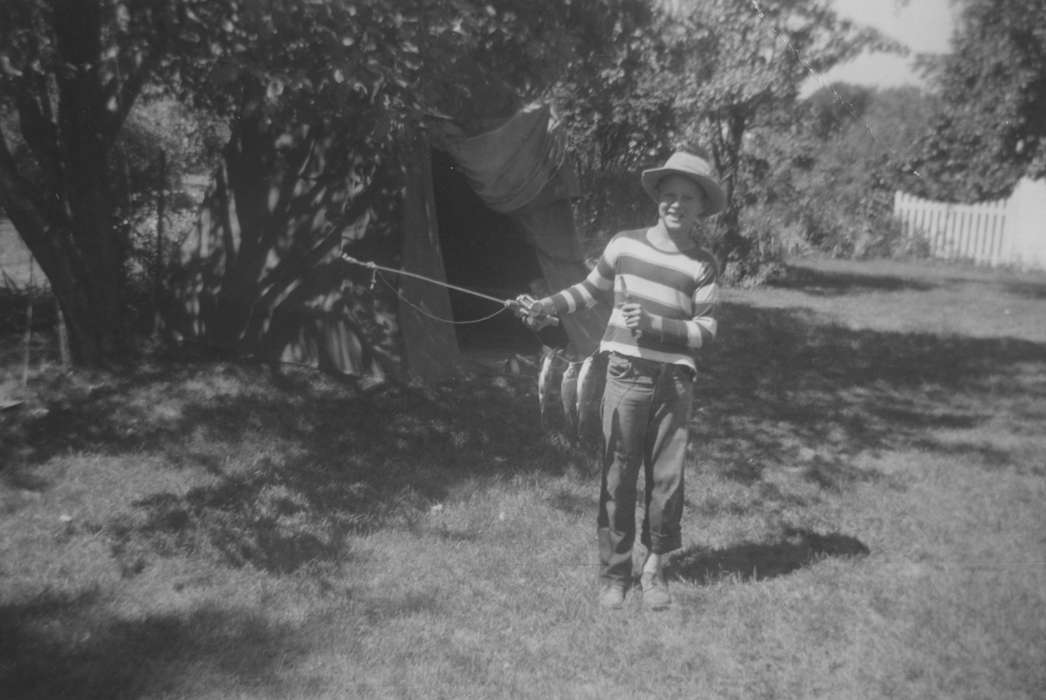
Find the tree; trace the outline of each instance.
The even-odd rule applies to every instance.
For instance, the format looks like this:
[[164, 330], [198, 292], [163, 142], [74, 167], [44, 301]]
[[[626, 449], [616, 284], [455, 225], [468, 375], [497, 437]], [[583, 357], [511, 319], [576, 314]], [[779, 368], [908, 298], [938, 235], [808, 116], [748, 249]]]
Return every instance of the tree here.
[[547, 97], [555, 106], [557, 115], [565, 128], [581, 179], [586, 184], [574, 207], [580, 229], [599, 247], [606, 236], [622, 228], [642, 225], [649, 217], [647, 198], [635, 176], [635, 171], [670, 151], [677, 122], [673, 94], [662, 90], [654, 78], [668, 61], [665, 37], [666, 16], [646, 0], [622, 3], [617, 13], [604, 13], [605, 25], [595, 27], [590, 41], [577, 53], [567, 69], [549, 89]]
[[421, 114], [418, 90], [424, 32], [451, 30], [449, 21], [441, 29], [425, 12], [439, 10], [439, 2], [402, 3], [397, 9], [380, 3], [294, 2], [202, 5], [187, 16], [187, 25], [207, 47], [206, 55], [188, 51], [178, 54], [166, 79], [172, 91], [226, 124], [230, 135], [222, 153], [205, 225], [218, 242], [189, 271], [193, 284], [203, 284], [202, 320], [207, 339], [214, 348], [226, 354], [267, 353], [263, 344], [279, 334], [281, 310], [338, 286], [338, 275], [330, 274], [330, 258], [345, 237], [382, 205], [375, 196], [383, 183], [377, 176], [408, 123]]
[[783, 230], [792, 232], [791, 247], [806, 247], [841, 257], [894, 254], [898, 232], [891, 221], [894, 192], [911, 172], [910, 161], [934, 104], [932, 98], [919, 87], [902, 87], [882, 89], [839, 83], [824, 87], [797, 104], [797, 120], [788, 131], [766, 134], [758, 144], [765, 151], [758, 156], [772, 165], [764, 184], [770, 192], [769, 207]]
[[741, 234], [740, 215], [743, 206], [756, 202], [769, 164], [748, 155], [747, 140], [754, 127], [787, 128], [792, 121], [801, 83], [812, 74], [819, 74], [865, 50], [901, 50], [873, 29], [859, 27], [838, 17], [823, 0], [712, 0], [694, 5], [676, 39], [676, 49], [683, 65], [678, 80], [666, 79], [665, 89], [675, 89], [684, 139], [706, 143], [723, 184], [727, 199], [726, 209], [718, 219], [722, 232], [721, 256], [725, 259], [744, 259], [748, 245]]
[[607, 211], [637, 224], [642, 213], [621, 203], [644, 199], [638, 187], [627, 189], [637, 169], [662, 161], [675, 147], [702, 147], [713, 162], [726, 190], [729, 205], [719, 219], [721, 256], [733, 259], [744, 258], [749, 244], [742, 235], [741, 208], [772, 196], [765, 180], [772, 165], [757, 147], [756, 131], [790, 132], [797, 117], [796, 103], [801, 84], [812, 74], [820, 73], [866, 49], [900, 51], [900, 47], [872, 30], [860, 28], [835, 16], [826, 2], [815, 0], [777, 0], [762, 3], [749, 0], [674, 1], [648, 3], [647, 12], [633, 11], [630, 22], [615, 24], [609, 48], [575, 70], [557, 95], [557, 104], [572, 124], [579, 151], [589, 156], [590, 176], [607, 195], [590, 194], [583, 203], [585, 220], [600, 228]]
[[[17, 127], [0, 132], [0, 202], [47, 273], [67, 319], [75, 363], [94, 366], [131, 351], [124, 310], [128, 232], [116, 222], [119, 183], [113, 153], [122, 128], [144, 86], [151, 82], [229, 122], [231, 136], [225, 155], [224, 195], [232, 207], [221, 228], [233, 244], [226, 250], [218, 298], [224, 333], [234, 346], [274, 310], [249, 295], [259, 290], [272, 304], [292, 291], [288, 274], [269, 265], [274, 250], [305, 264], [335, 245], [336, 233], [361, 219], [379, 168], [395, 170], [392, 156], [402, 138], [425, 119], [448, 109], [465, 123], [480, 124], [492, 108], [485, 94], [512, 95], [513, 100], [539, 93], [568, 62], [577, 45], [576, 25], [590, 30], [609, 19], [618, 0], [533, 1], [421, 0], [387, 3], [382, 0], [303, 0], [212, 3], [200, 0], [11, 0], [0, 4], [0, 103], [18, 115]], [[337, 211], [337, 220], [320, 222], [322, 230], [298, 226], [318, 203], [323, 198], [324, 216]]]
[[166, 3], [143, 0], [7, 0], [0, 8], [0, 101], [17, 115], [17, 133], [0, 133], [0, 202], [48, 277], [66, 318], [73, 361], [92, 366], [125, 354], [130, 348], [123, 306], [126, 242], [124, 232], [115, 225], [112, 152], [122, 126], [144, 84], [163, 60], [178, 18]]
[[[375, 249], [375, 229], [388, 228], [395, 215], [410, 140], [432, 120], [449, 123], [469, 134], [485, 130], [517, 111], [526, 99], [539, 95], [583, 47], [606, 40], [605, 25], [612, 23], [618, 0], [459, 2], [420, 0], [392, 4], [365, 0], [352, 3], [276, 3], [241, 7], [200, 7], [188, 17], [188, 24], [206, 40], [214, 60], [209, 64], [188, 55], [172, 73], [172, 89], [228, 122], [230, 134], [211, 207], [210, 227], [221, 242], [199, 269], [206, 274], [203, 314], [209, 341], [222, 352], [273, 354], [282, 342], [279, 319], [307, 300], [322, 297], [341, 306], [347, 297], [339, 289], [344, 276], [333, 253], [344, 245], [367, 245], [366, 258], [388, 256], [395, 245]], [[353, 314], [340, 314], [341, 324], [361, 320]]]
[[912, 178], [910, 189], [935, 198], [974, 201], [1006, 195], [1021, 176], [1038, 177], [1046, 176], [1046, 5], [1039, 0], [961, 0], [961, 12], [949, 53], [940, 58], [924, 60], [933, 89], [937, 92], [942, 106], [931, 123], [918, 166], [923, 178]]

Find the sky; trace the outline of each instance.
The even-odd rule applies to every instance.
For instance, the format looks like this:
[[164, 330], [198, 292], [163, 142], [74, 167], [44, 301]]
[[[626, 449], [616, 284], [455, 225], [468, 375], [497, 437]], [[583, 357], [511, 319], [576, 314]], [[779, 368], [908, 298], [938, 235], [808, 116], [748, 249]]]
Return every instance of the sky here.
[[[944, 53], [948, 51], [954, 11], [950, 0], [908, 0], [906, 5], [894, 0], [832, 0], [836, 10], [843, 17], [877, 28], [885, 34], [909, 46], [913, 53]], [[865, 54], [850, 62], [809, 80], [804, 91], [814, 91], [823, 84], [839, 81], [883, 87], [923, 83], [911, 68], [912, 57], [908, 58], [882, 54]]]

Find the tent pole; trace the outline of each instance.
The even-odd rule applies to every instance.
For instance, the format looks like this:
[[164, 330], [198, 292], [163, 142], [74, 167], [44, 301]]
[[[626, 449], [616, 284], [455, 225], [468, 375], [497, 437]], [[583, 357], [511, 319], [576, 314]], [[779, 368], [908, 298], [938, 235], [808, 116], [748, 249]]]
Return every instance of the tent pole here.
[[23, 388], [28, 385], [31, 349], [33, 314], [33, 306], [32, 289], [34, 282], [34, 266], [31, 252], [28, 259], [29, 263], [29, 274], [28, 283], [26, 288], [27, 294], [26, 325], [24, 348], [24, 359], [22, 381]]

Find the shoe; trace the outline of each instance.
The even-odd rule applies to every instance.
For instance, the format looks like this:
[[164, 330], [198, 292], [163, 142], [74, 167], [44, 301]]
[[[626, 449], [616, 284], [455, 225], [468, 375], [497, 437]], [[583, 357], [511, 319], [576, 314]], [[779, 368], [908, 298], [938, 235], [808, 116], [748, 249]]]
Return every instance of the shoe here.
[[662, 610], [671, 606], [671, 597], [668, 590], [668, 585], [665, 580], [662, 571], [657, 572], [643, 572], [640, 578], [643, 597], [643, 602], [644, 606], [652, 610]]
[[605, 609], [618, 609], [623, 606], [625, 598], [625, 586], [624, 582], [618, 581], [608, 581], [603, 586], [599, 598], [599, 606]]

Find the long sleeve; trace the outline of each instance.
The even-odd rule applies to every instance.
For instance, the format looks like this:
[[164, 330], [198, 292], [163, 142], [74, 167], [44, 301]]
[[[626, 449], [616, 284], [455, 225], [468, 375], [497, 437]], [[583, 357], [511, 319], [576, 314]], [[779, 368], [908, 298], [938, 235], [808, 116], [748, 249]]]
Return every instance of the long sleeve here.
[[612, 289], [614, 273], [612, 266], [608, 262], [604, 253], [584, 280], [555, 294], [550, 297], [558, 314], [572, 313], [580, 308], [590, 308], [601, 300], [610, 301], [610, 293]]
[[653, 325], [654, 331], [659, 334], [662, 341], [667, 344], [675, 344], [688, 349], [699, 349], [715, 339], [717, 328], [717, 321], [714, 315], [718, 302], [719, 293], [715, 267], [709, 264], [704, 277], [698, 283], [691, 297], [692, 315], [687, 319], [676, 319], [658, 315], [654, 316]]
[[[717, 330], [715, 311], [718, 299], [718, 266], [711, 252], [698, 246], [685, 250], [663, 250], [650, 245], [645, 230], [623, 231], [610, 240], [595, 266], [584, 280], [549, 297], [558, 315], [567, 314], [605, 300], [613, 306], [599, 349], [653, 360], [696, 367], [694, 354], [714, 338]], [[634, 333], [626, 324], [619, 307], [628, 302], [640, 303], [651, 319], [652, 327], [648, 332]]]

